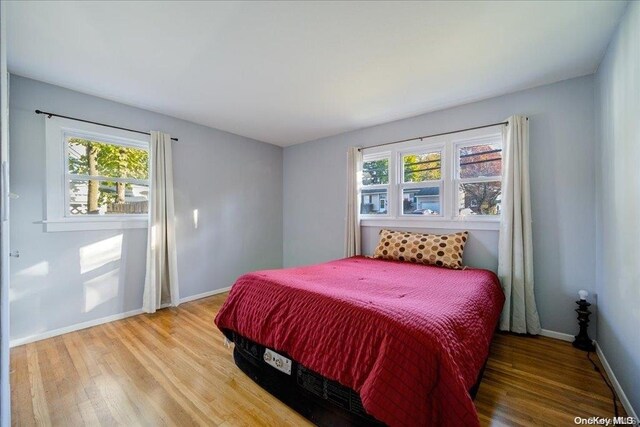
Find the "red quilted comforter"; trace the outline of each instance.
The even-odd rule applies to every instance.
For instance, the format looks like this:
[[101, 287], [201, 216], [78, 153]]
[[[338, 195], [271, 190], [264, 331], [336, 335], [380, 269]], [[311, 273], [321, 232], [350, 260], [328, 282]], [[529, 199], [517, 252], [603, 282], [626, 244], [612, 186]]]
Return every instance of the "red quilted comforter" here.
[[480, 424], [469, 392], [488, 354], [491, 339], [504, 299], [497, 277], [489, 271], [476, 269], [456, 270], [399, 262], [353, 257], [311, 266], [254, 272], [238, 278], [215, 321], [220, 330], [230, 330], [277, 351], [285, 352], [304, 366], [359, 392], [365, 409], [373, 416], [391, 426], [437, 425], [472, 426]]

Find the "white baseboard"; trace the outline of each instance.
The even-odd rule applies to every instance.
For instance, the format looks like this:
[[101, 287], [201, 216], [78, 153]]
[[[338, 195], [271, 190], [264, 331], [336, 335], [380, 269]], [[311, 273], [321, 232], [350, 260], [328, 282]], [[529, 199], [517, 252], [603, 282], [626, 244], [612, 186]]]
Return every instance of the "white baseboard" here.
[[79, 330], [122, 319], [143, 313], [142, 308], [130, 311], [108, 316], [60, 328], [36, 334], [21, 338], [14, 339], [10, 341], [10, 348], [57, 336]]
[[640, 419], [632, 406], [630, 402], [619, 383], [598, 343], [596, 341], [596, 353], [598, 356], [611, 383], [617, 394], [619, 399], [628, 415], [635, 418], [636, 421]]
[[564, 341], [573, 342], [575, 338], [574, 336], [569, 334], [553, 331], [550, 330], [542, 329], [540, 333], [541, 336], [552, 338]]
[[[17, 346], [34, 342], [76, 331], [137, 315], [142, 314], [144, 310], [140, 309], [130, 311], [116, 314], [64, 327], [20, 338], [14, 339], [10, 341], [10, 347], [12, 348]], [[218, 289], [211, 291], [182, 298], [180, 300], [181, 303], [188, 302], [229, 291], [232, 287], [225, 287], [227, 288]]]
[[229, 291], [231, 288], [231, 286], [223, 288], [214, 290], [186, 297], [180, 299], [180, 302], [183, 303], [192, 301], [200, 299], [219, 294]]

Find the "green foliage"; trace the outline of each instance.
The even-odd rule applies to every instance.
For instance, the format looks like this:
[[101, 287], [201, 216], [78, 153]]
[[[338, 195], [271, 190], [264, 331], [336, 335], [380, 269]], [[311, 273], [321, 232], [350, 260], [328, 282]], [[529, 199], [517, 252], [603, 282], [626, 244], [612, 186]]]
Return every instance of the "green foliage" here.
[[433, 153], [421, 154], [412, 154], [403, 156], [404, 172], [404, 182], [422, 182], [432, 180], [441, 180], [441, 155], [438, 151]]
[[[69, 155], [69, 173], [80, 175], [96, 175], [105, 177], [118, 178], [149, 179], [148, 165], [148, 151], [136, 148], [126, 147], [74, 137], [68, 139]], [[112, 203], [118, 201], [117, 186], [124, 186], [124, 191], [131, 189], [131, 184], [104, 180], [99, 182], [100, 189], [98, 199], [98, 205]], [[95, 154], [93, 166], [89, 151]], [[89, 172], [92, 168], [96, 171], [92, 174]]]
[[148, 179], [148, 151], [136, 148], [127, 147], [76, 138], [70, 138], [68, 142], [71, 153], [69, 157], [69, 173], [89, 175], [89, 160], [86, 154], [86, 147], [89, 145], [97, 150], [96, 160], [98, 175], [106, 177], [131, 178], [138, 179]]
[[379, 160], [368, 161], [363, 163], [363, 172], [362, 185], [389, 184], [389, 178], [388, 174], [389, 170], [389, 159], [383, 159]]

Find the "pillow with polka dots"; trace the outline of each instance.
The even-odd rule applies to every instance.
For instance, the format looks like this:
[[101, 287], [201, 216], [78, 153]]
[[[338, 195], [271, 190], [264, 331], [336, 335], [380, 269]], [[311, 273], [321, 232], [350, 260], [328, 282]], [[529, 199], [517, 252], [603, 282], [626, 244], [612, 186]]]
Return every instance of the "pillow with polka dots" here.
[[466, 231], [443, 235], [425, 234], [401, 231], [395, 231], [383, 229], [379, 232], [380, 238], [372, 258], [395, 260], [440, 266], [455, 269], [463, 269], [462, 260], [464, 247], [468, 238], [468, 232]]

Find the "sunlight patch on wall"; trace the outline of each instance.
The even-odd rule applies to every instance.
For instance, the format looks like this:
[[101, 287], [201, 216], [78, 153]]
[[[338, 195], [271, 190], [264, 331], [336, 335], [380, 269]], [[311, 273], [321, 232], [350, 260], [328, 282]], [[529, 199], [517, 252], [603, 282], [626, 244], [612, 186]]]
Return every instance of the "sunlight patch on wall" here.
[[84, 299], [85, 301], [84, 312], [90, 312], [98, 306], [117, 297], [119, 289], [119, 269], [116, 269], [99, 276], [84, 283]]
[[80, 270], [81, 274], [84, 274], [107, 264], [121, 259], [122, 245], [123, 235], [122, 234], [94, 243], [84, 246], [79, 249], [80, 261]]
[[199, 211], [198, 209], [194, 209], [193, 212], [193, 218], [194, 228], [197, 229], [198, 227]]
[[40, 281], [24, 282], [26, 283], [19, 282], [17, 285], [13, 283], [9, 290], [9, 302], [12, 303], [22, 299], [27, 299], [35, 297], [38, 298], [46, 294], [48, 287], [46, 283], [42, 283], [45, 281], [39, 280]]
[[12, 303], [26, 297], [42, 294], [46, 290], [47, 286], [45, 278], [49, 275], [49, 261], [43, 261], [23, 269], [15, 273], [15, 277], [12, 281], [9, 290], [9, 301]]
[[16, 276], [29, 277], [42, 277], [48, 275], [49, 271], [49, 263], [46, 261], [42, 261], [42, 262], [35, 264], [32, 266], [25, 268], [20, 271], [16, 273]]

